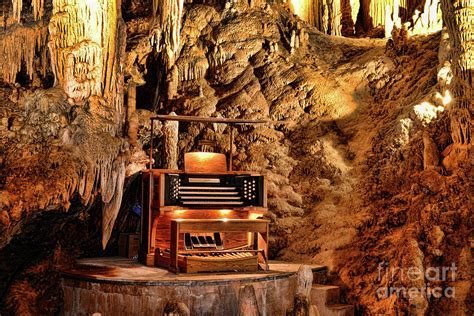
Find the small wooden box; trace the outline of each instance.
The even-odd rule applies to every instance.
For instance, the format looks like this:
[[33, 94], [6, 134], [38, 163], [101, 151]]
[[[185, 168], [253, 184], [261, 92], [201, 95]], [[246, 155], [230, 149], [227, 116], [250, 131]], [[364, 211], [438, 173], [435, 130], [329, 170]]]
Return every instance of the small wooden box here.
[[119, 237], [119, 244], [118, 242], [119, 250], [119, 256], [130, 258], [132, 258], [138, 255], [139, 243], [139, 234], [137, 233], [121, 233]]

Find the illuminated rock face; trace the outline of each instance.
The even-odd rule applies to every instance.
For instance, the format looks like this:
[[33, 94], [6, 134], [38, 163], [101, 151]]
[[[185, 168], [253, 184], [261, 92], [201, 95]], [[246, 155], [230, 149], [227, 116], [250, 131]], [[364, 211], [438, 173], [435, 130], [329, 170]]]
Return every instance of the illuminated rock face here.
[[[12, 3], [12, 11], [4, 17], [7, 28], [0, 35], [0, 50], [5, 58], [0, 60], [0, 75], [5, 83], [13, 84], [26, 75], [24, 84], [36, 89], [43, 87], [42, 76], [52, 72], [55, 79], [54, 89], [38, 90], [33, 94], [24, 94], [19, 91], [8, 99], [3, 100], [5, 106], [15, 102], [24, 111], [12, 116], [11, 112], [6, 112], [7, 133], [3, 135], [5, 143], [16, 143], [17, 150], [2, 148], [2, 152], [7, 151], [4, 161], [8, 161], [8, 171], [21, 173], [20, 169], [56, 168], [58, 159], [66, 164], [55, 173], [64, 177], [50, 179], [50, 185], [37, 185], [44, 190], [41, 200], [28, 193], [17, 191], [22, 185], [15, 178], [7, 183], [3, 204], [8, 206], [6, 211], [10, 214], [3, 228], [9, 232], [19, 222], [21, 216], [29, 217], [36, 209], [55, 208], [69, 209], [71, 198], [77, 193], [85, 207], [90, 206], [99, 192], [104, 203], [102, 240], [105, 248], [121, 203], [124, 179], [127, 146], [119, 132], [123, 123], [123, 62], [126, 39], [123, 22], [115, 1], [90, 0], [86, 1], [59, 0], [48, 2], [48, 12], [44, 12], [43, 1], [33, 1], [31, 10], [22, 10], [21, 1]], [[43, 180], [33, 180], [34, 175], [27, 172], [26, 176], [32, 183]], [[5, 244], [12, 236], [8, 233], [0, 242]], [[44, 172], [44, 180], [53, 177], [52, 173]], [[74, 160], [80, 163], [71, 165], [65, 163]], [[101, 146], [99, 139], [109, 140]], [[38, 136], [27, 137], [32, 133]], [[77, 112], [75, 106], [81, 106]]]
[[42, 23], [38, 23], [30, 26], [26, 26], [16, 25], [11, 27], [4, 35], [0, 37], [0, 53], [2, 57], [0, 60], [0, 75], [5, 82], [10, 83], [15, 83], [17, 74], [22, 70], [22, 64], [26, 69], [26, 73], [31, 81], [35, 71], [34, 62], [35, 56], [37, 51], [41, 51], [41, 65], [40, 72], [44, 75], [49, 64], [46, 54], [46, 50], [42, 50], [45, 46], [48, 32], [47, 26]]
[[53, 15], [50, 21], [49, 28], [50, 37], [49, 46], [53, 62], [53, 69], [57, 82], [63, 86], [65, 91], [70, 98], [78, 100], [83, 100], [93, 95], [102, 95], [102, 75], [104, 68], [102, 43], [107, 43], [108, 37], [113, 36], [106, 27], [108, 18], [114, 19], [114, 16], [108, 17], [107, 11], [102, 8], [107, 2], [101, 3], [97, 0], [82, 1], [70, 0], [54, 0], [53, 5]]
[[473, 140], [472, 135], [472, 120], [474, 108], [474, 97], [473, 93], [474, 85], [473, 75], [474, 71], [474, 51], [473, 38], [474, 34], [473, 19], [474, 1], [470, 0], [460, 0], [454, 1], [446, 0], [442, 0], [443, 13], [443, 17], [446, 22], [452, 49], [452, 64], [454, 79], [451, 85], [455, 101], [453, 114], [451, 115], [452, 133], [453, 141], [459, 145], [472, 145]]
[[179, 48], [180, 40], [180, 34], [184, 0], [153, 0], [153, 10], [156, 26], [152, 40], [152, 44], [155, 45], [157, 52], [163, 52], [165, 65], [174, 65], [175, 57]]
[[[102, 97], [112, 105], [113, 113], [113, 119], [118, 123], [113, 129], [119, 129], [122, 112], [123, 98], [121, 94], [123, 78], [119, 69], [121, 54], [117, 52], [117, 45], [123, 45], [124, 38], [120, 39], [120, 22], [117, 22], [117, 9], [115, 0], [54, 0], [52, 15], [49, 25], [49, 41], [48, 45], [51, 56], [51, 62], [57, 85], [62, 86], [71, 103], [81, 104], [93, 96]], [[121, 203], [125, 171], [124, 159], [115, 160], [113, 156], [100, 159], [96, 162], [107, 166], [100, 171], [100, 185], [97, 189], [101, 194], [104, 204], [102, 227], [103, 231], [102, 242], [104, 249], [108, 241]], [[78, 188], [82, 191], [82, 185]]]
[[[441, 30], [442, 24], [441, 13], [439, 0], [425, 0], [424, 5], [420, 5], [420, 1], [410, 0], [345, 0], [341, 1], [325, 0], [291, 0], [291, 5], [295, 13], [301, 18], [317, 28], [324, 33], [332, 35], [343, 35], [350, 36], [356, 34], [370, 34], [373, 29], [379, 28], [385, 30], [384, 37], [390, 37], [394, 26], [401, 28], [403, 23], [411, 34], [426, 34]], [[381, 32], [374, 34], [378, 37], [382, 37]], [[353, 29], [356, 24], [360, 28]]]
[[113, 60], [116, 40], [116, 30], [117, 10], [115, 1], [105, 0], [89, 0], [85, 1], [73, 0], [54, 0], [52, 15], [49, 26], [49, 32], [50, 36], [48, 45], [52, 59], [53, 70], [57, 83], [62, 85], [69, 98], [79, 101], [86, 99], [92, 95], [103, 96], [105, 91], [110, 89], [111, 73], [109, 60]]

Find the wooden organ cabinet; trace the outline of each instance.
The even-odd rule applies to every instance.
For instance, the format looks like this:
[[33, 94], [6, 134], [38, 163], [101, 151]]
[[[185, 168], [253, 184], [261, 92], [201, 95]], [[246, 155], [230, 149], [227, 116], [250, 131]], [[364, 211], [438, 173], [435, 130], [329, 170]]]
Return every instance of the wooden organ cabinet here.
[[[224, 271], [255, 271], [259, 269], [268, 269], [268, 261], [269, 221], [259, 218], [267, 212], [267, 203], [265, 179], [262, 175], [245, 171], [232, 171], [232, 150], [228, 162], [224, 154], [205, 152], [196, 152], [186, 153], [184, 157], [184, 169], [154, 169], [150, 167], [142, 176], [142, 204], [140, 245], [139, 260], [148, 266], [156, 266], [166, 268], [175, 273], [182, 272], [186, 273]], [[164, 121], [168, 120], [193, 122], [239, 124], [267, 123], [267, 121], [254, 121], [246, 120], [162, 115], [152, 119]], [[231, 145], [234, 139], [231, 131]]]

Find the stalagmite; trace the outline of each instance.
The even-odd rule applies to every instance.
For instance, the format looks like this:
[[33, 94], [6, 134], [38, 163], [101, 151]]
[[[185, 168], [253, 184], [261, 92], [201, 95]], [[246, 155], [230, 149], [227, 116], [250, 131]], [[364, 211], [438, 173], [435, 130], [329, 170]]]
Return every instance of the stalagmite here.
[[[166, 121], [163, 125], [163, 130], [164, 143], [163, 147], [164, 159], [164, 169], [178, 169], [178, 131], [179, 125], [177, 121]], [[175, 115], [177, 114], [171, 111], [170, 115]]]
[[299, 294], [309, 297], [310, 295], [312, 285], [313, 281], [313, 273], [311, 267], [306, 265], [301, 265], [299, 269], [298, 268], [297, 281], [297, 289], [296, 293]]
[[423, 134], [423, 143], [424, 147], [423, 152], [423, 166], [425, 170], [431, 168], [435, 167], [439, 165], [439, 152], [437, 147], [435, 143], [428, 132], [425, 131]]
[[173, 66], [167, 76], [167, 92], [168, 100], [173, 100], [178, 93], [179, 79], [179, 71], [176, 65], [173, 65]]
[[127, 111], [128, 133], [129, 141], [131, 145], [136, 145], [137, 140], [138, 128], [138, 118], [136, 112], [136, 85], [134, 82], [130, 82], [128, 86], [128, 94]]

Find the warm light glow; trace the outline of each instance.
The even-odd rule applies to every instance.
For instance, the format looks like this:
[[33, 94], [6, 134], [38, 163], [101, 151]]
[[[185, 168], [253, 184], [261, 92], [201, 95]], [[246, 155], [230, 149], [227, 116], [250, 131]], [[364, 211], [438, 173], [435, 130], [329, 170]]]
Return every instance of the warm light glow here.
[[225, 154], [220, 153], [204, 152], [190, 152], [185, 154], [184, 160], [185, 164], [185, 170], [189, 171], [198, 172], [223, 172], [227, 170], [227, 165], [226, 158]]
[[223, 218], [221, 219], [223, 222], [227, 222], [228, 220], [228, 218]]
[[307, 5], [308, 7], [308, 1], [306, 0], [291, 0], [291, 5], [293, 8], [293, 12], [299, 16], [302, 19], [306, 21], [308, 20], [308, 10]]
[[100, 5], [97, 0], [87, 0], [85, 1], [87, 5], [90, 9], [92, 12], [92, 10], [96, 11], [94, 10], [98, 10], [100, 9]]
[[179, 215], [177, 216], [182, 215], [187, 212], [186, 211], [186, 210], [176, 210], [174, 211], [175, 215]]
[[219, 210], [220, 215], [229, 215], [232, 211], [233, 210], [227, 209], [221, 209], [223, 210]]
[[207, 152], [195, 152], [195, 158], [199, 160], [207, 160], [217, 155], [215, 154], [217, 153]]
[[260, 217], [262, 215], [258, 213], [250, 213], [249, 215], [249, 219], [254, 220]]
[[438, 91], [436, 94], [436, 98], [440, 99], [443, 105], [445, 106], [452, 102], [452, 98], [450, 94], [449, 90], [446, 90], [443, 97]]
[[436, 106], [426, 101], [414, 106], [414, 112], [418, 119], [425, 125], [429, 124], [432, 120], [437, 118], [438, 112], [444, 112], [444, 108], [441, 106]]

